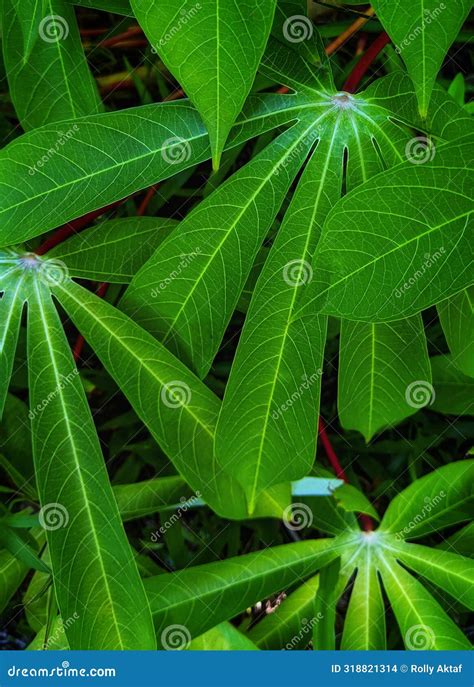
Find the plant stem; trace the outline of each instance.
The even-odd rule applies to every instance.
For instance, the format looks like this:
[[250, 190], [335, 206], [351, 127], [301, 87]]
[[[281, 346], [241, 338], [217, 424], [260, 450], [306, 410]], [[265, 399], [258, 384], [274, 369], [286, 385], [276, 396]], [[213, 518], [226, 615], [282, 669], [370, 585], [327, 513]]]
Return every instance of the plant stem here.
[[[329, 461], [337, 477], [342, 480], [349, 485], [349, 481], [345, 472], [341, 465], [339, 460], [331, 444], [326, 431], [325, 423], [321, 415], [319, 418], [319, 426], [318, 433]], [[365, 514], [359, 513], [358, 515], [359, 521], [364, 531], [369, 532], [373, 530], [373, 523], [371, 518]]]
[[325, 51], [327, 55], [331, 55], [357, 32], [363, 26], [364, 26], [375, 13], [373, 8], [369, 7], [366, 11], [366, 16], [360, 17], [355, 21], [335, 39], [326, 47]]
[[386, 45], [390, 42], [390, 38], [386, 32], [382, 32], [376, 38], [365, 53], [357, 63], [343, 86], [343, 90], [352, 93], [356, 90], [364, 76], [376, 58]]

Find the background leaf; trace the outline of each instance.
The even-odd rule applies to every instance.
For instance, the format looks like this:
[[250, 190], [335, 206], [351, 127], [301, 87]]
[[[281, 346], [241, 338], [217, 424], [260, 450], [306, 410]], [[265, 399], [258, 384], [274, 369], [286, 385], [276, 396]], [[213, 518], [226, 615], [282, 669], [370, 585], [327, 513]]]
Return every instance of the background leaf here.
[[169, 0], [165, 3], [151, 3], [146, 0], [131, 0], [134, 13], [160, 57], [198, 109], [209, 132], [214, 166], [218, 167], [221, 154], [231, 128], [236, 119], [251, 88], [272, 24], [276, 0], [201, 0], [193, 5], [188, 6], [180, 0]]

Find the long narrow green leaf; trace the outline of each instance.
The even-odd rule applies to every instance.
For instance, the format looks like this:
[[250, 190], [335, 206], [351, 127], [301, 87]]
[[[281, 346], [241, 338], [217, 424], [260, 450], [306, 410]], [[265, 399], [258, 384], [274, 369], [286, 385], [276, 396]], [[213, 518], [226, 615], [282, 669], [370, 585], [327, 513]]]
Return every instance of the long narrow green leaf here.
[[142, 481], [131, 484], [119, 484], [112, 487], [122, 520], [126, 521], [159, 512], [187, 502], [193, 496], [192, 491], [180, 476], [171, 476]]
[[131, 0], [133, 11], [150, 41], [168, 68], [198, 109], [209, 132], [214, 166], [218, 167], [221, 154], [230, 130], [238, 115], [251, 88], [272, 24], [276, 0], [203, 0], [189, 7], [184, 6], [182, 0], [172, 0], [151, 3], [147, 0]]
[[341, 325], [338, 385], [338, 412], [341, 424], [346, 429], [360, 430], [367, 442], [380, 430], [394, 425], [418, 411], [421, 406], [413, 400], [411, 390], [419, 386], [429, 388], [431, 381], [431, 373], [423, 322], [420, 315], [391, 323], [365, 323], [343, 320]]
[[394, 320], [417, 313], [470, 285], [473, 278], [468, 265], [472, 240], [472, 204], [474, 141], [470, 136], [456, 142], [440, 146], [432, 160], [420, 165], [407, 161], [367, 182], [344, 197], [329, 214], [313, 265], [317, 294], [304, 305], [301, 312], [320, 311], [350, 319], [375, 322]]
[[6, 291], [0, 301], [0, 421], [2, 417], [9, 385], [13, 367], [20, 326], [25, 297], [22, 291], [23, 280], [20, 278], [12, 288]]
[[386, 650], [385, 621], [385, 610], [376, 568], [374, 564], [374, 553], [372, 544], [368, 542], [358, 562], [357, 575], [352, 590], [345, 620], [341, 646], [341, 650]]
[[[30, 48], [30, 54], [25, 56], [24, 49], [18, 39], [22, 20], [13, 5], [13, 0], [4, 0], [3, 27], [3, 53], [8, 79], [10, 93], [16, 112], [24, 130], [30, 130], [41, 126], [100, 112], [102, 107], [97, 88], [86, 62], [73, 7], [65, 0], [44, 0], [43, 18], [36, 28], [39, 37]], [[77, 133], [78, 127], [73, 124], [59, 133], [57, 144], [59, 150], [67, 147], [68, 140]]]
[[421, 115], [426, 118], [432, 92], [438, 72], [449, 48], [453, 42], [472, 6], [471, 0], [451, 0], [445, 3], [434, 0], [399, 0], [395, 3], [391, 0], [373, 0], [373, 6], [380, 20], [395, 44], [397, 52], [401, 55], [413, 80]]
[[336, 625], [336, 605], [339, 597], [338, 586], [340, 567], [341, 562], [339, 558], [322, 568], [319, 574], [319, 584], [315, 600], [315, 621], [313, 631], [313, 649], [318, 650], [335, 650], [336, 646], [335, 623]]
[[106, 221], [74, 235], [49, 252], [47, 257], [63, 261], [67, 268], [69, 276], [115, 283], [129, 283], [137, 272], [153, 253], [156, 248], [177, 226], [177, 221], [167, 218], [145, 217], [136, 217]]
[[388, 532], [395, 533], [401, 538], [416, 538], [437, 530], [469, 519], [472, 514], [472, 506], [474, 499], [474, 460], [464, 460], [446, 465], [414, 482], [394, 498], [387, 509], [381, 524], [381, 530]]
[[[38, 129], [21, 136], [0, 151], [0, 246], [16, 244], [169, 177], [208, 158], [210, 154], [207, 132], [197, 112], [187, 100], [177, 103], [154, 104], [118, 112], [93, 115]], [[240, 117], [228, 145], [236, 145], [269, 129], [292, 120], [301, 108], [301, 99], [282, 96], [252, 99], [246, 114]], [[76, 125], [79, 129], [61, 146], [62, 135]]]
[[[213, 448], [215, 425], [220, 406], [219, 399], [161, 344], [124, 314], [73, 282], [67, 281], [55, 287], [55, 292], [70, 317], [91, 345], [105, 367], [118, 383], [137, 413], [196, 494], [201, 495], [210, 506], [225, 517], [245, 518], [248, 514], [246, 500], [238, 484], [230, 478], [213, 459]], [[260, 514], [281, 516], [283, 510], [289, 501], [289, 486], [285, 485], [262, 497], [258, 510]]]
[[472, 648], [469, 642], [463, 633], [438, 603], [423, 586], [420, 582], [413, 577], [393, 559], [387, 555], [379, 554], [379, 558], [383, 584], [398, 623], [406, 649], [411, 650], [463, 650]]
[[[16, 39], [18, 45], [22, 47], [21, 54], [23, 60], [27, 60], [40, 34], [40, 24], [46, 13], [47, 9], [47, 0], [12, 0], [12, 4], [17, 17], [18, 28], [23, 39], [22, 44], [17, 34]], [[8, 3], [7, 0], [4, 0], [5, 7]], [[5, 24], [2, 29], [5, 30]], [[3, 37], [5, 40], [5, 33]]]
[[68, 618], [77, 613], [80, 619], [66, 630], [69, 643], [72, 649], [152, 649], [155, 644], [149, 609], [130, 548], [126, 539], [112, 492], [89, 408], [59, 318], [48, 291], [39, 281], [32, 280], [29, 302], [28, 333], [29, 367], [34, 459], [42, 509], [40, 519], [46, 530], [59, 608], [63, 617]]
[[343, 143], [337, 141], [337, 125], [331, 139], [320, 142], [305, 171], [256, 285], [227, 386], [216, 437], [216, 456], [245, 488], [251, 508], [258, 493], [269, 485], [285, 480], [295, 480], [307, 474], [314, 460], [316, 443], [319, 400], [326, 329], [326, 319], [321, 317], [294, 318], [306, 286], [312, 277], [310, 261], [327, 211], [339, 196], [341, 186]]
[[314, 124], [301, 122], [275, 140], [247, 165], [235, 174], [190, 213], [170, 240], [164, 242], [134, 278], [120, 306], [146, 329], [150, 331], [202, 377], [206, 375], [218, 348], [258, 251], [273, 222], [293, 179], [296, 175], [312, 144], [311, 130]]
[[339, 549], [336, 540], [313, 540], [269, 548], [261, 551], [214, 563], [188, 568], [175, 573], [146, 579], [144, 583], [149, 599], [158, 635], [163, 646], [166, 636], [166, 629], [177, 624], [185, 628], [190, 637], [197, 636], [220, 622], [230, 619], [252, 604], [314, 574], [318, 569], [338, 556]]
[[393, 555], [408, 567], [446, 591], [455, 599], [471, 610], [474, 610], [474, 589], [472, 583], [474, 576], [474, 560], [446, 551], [413, 544], [400, 543], [385, 547], [391, 549]]

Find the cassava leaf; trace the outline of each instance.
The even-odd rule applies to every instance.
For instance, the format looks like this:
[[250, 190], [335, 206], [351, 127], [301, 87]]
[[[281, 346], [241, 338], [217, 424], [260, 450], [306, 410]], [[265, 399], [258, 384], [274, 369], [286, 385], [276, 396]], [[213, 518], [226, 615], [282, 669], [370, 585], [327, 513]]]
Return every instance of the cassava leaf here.
[[367, 182], [340, 200], [328, 216], [313, 264], [317, 293], [302, 306], [301, 314], [320, 310], [325, 313], [362, 321], [381, 322], [415, 314], [470, 285], [472, 278], [468, 257], [472, 240], [472, 201], [473, 173], [471, 162], [474, 157], [474, 139], [467, 137], [456, 142], [440, 146], [432, 160], [420, 165], [407, 161]]
[[458, 415], [474, 415], [474, 379], [463, 374], [458, 368], [451, 356], [440, 356], [431, 357], [431, 363], [433, 374], [434, 399], [431, 405], [431, 409], [447, 414]]
[[431, 382], [431, 372], [422, 318], [418, 315], [391, 323], [368, 323], [343, 320], [341, 325], [338, 384], [338, 412], [342, 427], [360, 431], [368, 442], [380, 430], [394, 425], [418, 411], [418, 404], [407, 402], [407, 392], [413, 385]]
[[11, 376], [12, 372], [24, 302], [24, 293], [22, 293], [23, 280], [19, 279], [17, 283], [12, 289], [8, 289], [0, 301], [0, 420], [2, 416]]
[[368, 545], [364, 549], [358, 561], [357, 574], [352, 590], [345, 620], [341, 646], [341, 650], [386, 650], [385, 610], [380, 585], [374, 560], [375, 555], [372, 546]]
[[70, 276], [86, 279], [116, 283], [129, 283], [135, 274], [153, 253], [156, 248], [177, 226], [177, 221], [167, 218], [145, 217], [136, 217], [111, 220], [99, 224], [69, 238], [48, 253], [46, 258], [64, 261]]
[[474, 610], [474, 590], [472, 584], [474, 572], [474, 560], [448, 552], [414, 544], [392, 545], [391, 550], [394, 556], [408, 567], [421, 575], [449, 593], [453, 598], [459, 601], [470, 610]]
[[[286, 480], [295, 480], [307, 474], [314, 460], [317, 431], [317, 421], [326, 327], [325, 318], [313, 317], [295, 320], [294, 314], [306, 284], [311, 278], [310, 259], [318, 238], [319, 227], [332, 201], [338, 196], [340, 186], [340, 151], [333, 141], [319, 144], [306, 169], [256, 285], [227, 386], [216, 435], [216, 456], [245, 488], [251, 509], [259, 492], [271, 484]], [[325, 191], [332, 188], [332, 195]]]
[[[161, 344], [124, 314], [73, 282], [67, 281], [55, 287], [55, 293], [68, 314], [91, 345], [104, 365], [120, 386], [137, 413], [196, 494], [203, 497], [210, 506], [225, 517], [246, 517], [248, 511], [244, 495], [238, 484], [230, 478], [213, 459], [213, 446], [215, 426], [220, 405], [219, 399]], [[262, 496], [257, 513], [280, 516], [289, 501], [289, 485], [284, 485]]]
[[144, 580], [153, 615], [158, 636], [163, 644], [166, 628], [173, 624], [184, 625], [191, 638], [201, 634], [218, 623], [233, 617], [255, 602], [296, 582], [301, 581], [338, 556], [338, 546], [331, 540], [312, 540], [268, 548], [262, 551], [226, 560], [185, 569], [169, 575], [162, 575]]
[[474, 287], [470, 287], [451, 297], [442, 301], [437, 306], [438, 313], [443, 330], [450, 349], [452, 359], [455, 365], [466, 375], [474, 378]]
[[[0, 246], [16, 244], [151, 185], [208, 158], [210, 154], [207, 133], [197, 112], [187, 101], [138, 107], [120, 112], [104, 113], [39, 128], [18, 138], [0, 151]], [[302, 105], [299, 99], [273, 95], [270, 100], [257, 98], [249, 104], [248, 114], [240, 119], [229, 145], [235, 145], [277, 125], [290, 121]], [[72, 128], [74, 133], [63, 147], [61, 135]]]
[[434, 84], [439, 70], [448, 50], [460, 29], [471, 7], [471, 0], [452, 0], [440, 3], [436, 0], [400, 0], [395, 3], [390, 0], [373, 0], [372, 4], [380, 20], [395, 44], [397, 51], [401, 56], [414, 83], [421, 116], [426, 117]]
[[[97, 89], [85, 59], [73, 7], [65, 0], [44, 0], [43, 18], [37, 29], [39, 37], [29, 49], [30, 54], [26, 54], [18, 39], [21, 23], [20, 15], [15, 9], [13, 0], [4, 0], [3, 23], [3, 54], [7, 71], [10, 94], [17, 114], [24, 130], [28, 130], [54, 123], [100, 112], [102, 108]], [[73, 125], [58, 132], [57, 144], [58, 150], [66, 147], [69, 139], [75, 135], [77, 128]]]
[[379, 552], [379, 558], [382, 574], [383, 584], [398, 623], [406, 649], [410, 650], [425, 649], [439, 650], [470, 649], [470, 643], [458, 627], [420, 582], [413, 577], [390, 556]]
[[130, 0], [133, 10], [147, 36], [167, 67], [176, 78], [199, 111], [209, 132], [214, 166], [218, 167], [221, 154], [232, 126], [241, 110], [252, 85], [272, 24], [276, 0], [203, 0], [189, 7], [181, 0], [151, 3], [146, 0]]
[[57, 313], [48, 290], [37, 278], [33, 278], [28, 303], [28, 335], [30, 390], [34, 457], [42, 510], [40, 519], [46, 530], [59, 608], [63, 617], [68, 618], [77, 613], [80, 619], [67, 629], [67, 638], [72, 649], [106, 648], [111, 649], [154, 647], [155, 643], [149, 609], [130, 548], [125, 536], [110, 485], [89, 408]]
[[[21, 50], [22, 59], [26, 61], [28, 59], [33, 48], [40, 35], [40, 24], [47, 11], [47, 0], [11, 0], [12, 6], [17, 16], [18, 30], [23, 39], [21, 43], [17, 34], [16, 40]], [[4, 0], [4, 6], [8, 8], [9, 0]], [[3, 31], [6, 27], [3, 23]], [[2, 38], [5, 40], [5, 33]]]
[[382, 520], [381, 527], [383, 531], [395, 533], [401, 538], [417, 538], [426, 534], [469, 519], [474, 499], [474, 460], [466, 460], [448, 464], [429, 474], [415, 481], [392, 500]]
[[[132, 281], [120, 306], [146, 329], [150, 331], [202, 377], [206, 375], [218, 348], [258, 251], [300, 166], [312, 144], [311, 124], [301, 122], [297, 127], [282, 134], [253, 160], [229, 179], [188, 215], [172, 238], [161, 245]], [[234, 259], [238, 250], [240, 256], [239, 260]]]

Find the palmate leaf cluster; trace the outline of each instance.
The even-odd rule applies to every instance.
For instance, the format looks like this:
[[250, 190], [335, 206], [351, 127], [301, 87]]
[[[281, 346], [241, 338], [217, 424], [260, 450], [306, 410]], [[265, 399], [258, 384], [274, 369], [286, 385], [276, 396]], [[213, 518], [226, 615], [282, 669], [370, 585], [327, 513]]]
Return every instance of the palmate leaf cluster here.
[[[341, 427], [360, 432], [367, 442], [430, 404], [437, 412], [464, 415], [472, 409], [473, 341], [472, 205], [474, 138], [470, 114], [435, 82], [442, 62], [465, 20], [469, 2], [455, 0], [440, 13], [437, 3], [373, 1], [373, 8], [396, 48], [397, 67], [356, 94], [337, 90], [339, 64], [326, 57], [323, 43], [300, 0], [203, 0], [199, 3], [96, 0], [76, 3], [137, 19], [158, 58], [188, 96], [184, 99], [106, 112], [85, 57], [72, 1], [2, 1], [2, 44], [10, 97], [23, 131], [0, 151], [0, 407], [9, 423], [26, 411], [33, 449], [24, 464], [14, 464], [5, 442], [0, 459], [6, 473], [0, 557], [1, 607], [5, 608], [31, 569], [35, 570], [23, 598], [29, 626], [37, 633], [31, 648], [116, 649], [174, 648], [173, 631], [188, 649], [249, 649], [304, 648], [385, 649], [387, 608], [406, 648], [461, 649], [470, 645], [454, 618], [473, 606], [471, 552], [473, 460], [456, 460], [416, 480], [395, 496], [382, 516], [359, 490], [329, 484], [314, 464], [328, 327], [340, 326], [337, 403]], [[221, 521], [252, 523], [281, 519], [292, 529], [292, 501], [300, 501], [311, 538], [207, 562], [192, 561], [167, 574], [131, 547], [122, 523], [158, 513], [165, 519], [188, 508], [211, 509]], [[72, 326], [85, 338], [107, 379], [113, 381], [169, 463], [168, 475], [130, 483], [111, 483], [89, 402], [87, 384], [79, 372], [67, 336]], [[161, 182], [178, 179], [212, 159], [215, 186], [179, 220], [163, 216], [124, 217], [101, 221], [46, 251], [36, 250], [49, 231]], [[236, 311], [245, 318], [223, 395], [209, 377]], [[252, 626], [230, 624], [251, 606], [283, 591], [290, 593], [276, 611]], [[29, 411], [7, 390], [26, 336]], [[450, 354], [430, 356], [423, 316], [436, 308]], [[219, 164], [251, 149], [250, 160], [224, 179]], [[103, 300], [88, 287], [91, 280], [115, 284], [114, 296]], [[381, 521], [375, 530], [360, 529], [358, 511]], [[348, 603], [343, 626], [339, 627], [340, 600]]]

